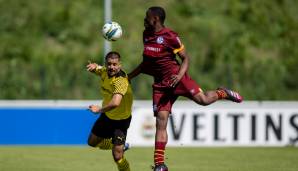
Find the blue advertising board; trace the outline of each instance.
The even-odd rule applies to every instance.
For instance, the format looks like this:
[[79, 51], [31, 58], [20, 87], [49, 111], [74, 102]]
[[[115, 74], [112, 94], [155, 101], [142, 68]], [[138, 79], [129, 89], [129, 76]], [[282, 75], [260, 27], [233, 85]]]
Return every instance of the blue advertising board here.
[[2, 145], [39, 144], [55, 144], [59, 145], [68, 144], [74, 144], [82, 145], [87, 143], [87, 139], [92, 126], [98, 116], [93, 114], [85, 109], [75, 108], [5, 108], [0, 108], [0, 144]]

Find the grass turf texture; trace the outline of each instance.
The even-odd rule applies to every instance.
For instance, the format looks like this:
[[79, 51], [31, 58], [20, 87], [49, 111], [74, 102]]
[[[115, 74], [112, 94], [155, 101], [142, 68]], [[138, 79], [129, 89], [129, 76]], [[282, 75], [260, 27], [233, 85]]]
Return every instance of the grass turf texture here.
[[[297, 171], [298, 167], [298, 148], [290, 147], [270, 148], [272, 147], [260, 148], [239, 148], [241, 147], [225, 148], [221, 147], [219, 148], [167, 148], [167, 152], [166, 161], [170, 171]], [[86, 171], [110, 171], [117, 170], [111, 155], [111, 151], [104, 151], [84, 146], [0, 146], [0, 171]], [[153, 162], [153, 148], [139, 148], [135, 147], [125, 153], [126, 157], [130, 163], [132, 171], [149, 171]]]

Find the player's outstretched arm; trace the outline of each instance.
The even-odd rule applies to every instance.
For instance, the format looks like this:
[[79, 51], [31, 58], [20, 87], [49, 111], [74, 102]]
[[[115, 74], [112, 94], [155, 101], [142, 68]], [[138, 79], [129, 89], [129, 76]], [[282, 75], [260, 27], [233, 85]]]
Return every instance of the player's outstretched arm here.
[[128, 74], [128, 77], [129, 81], [140, 74], [141, 72], [142, 64], [143, 63], [139, 64], [140, 65], [133, 70], [133, 71]]
[[89, 108], [90, 111], [96, 114], [100, 113], [104, 113], [109, 111], [119, 106], [121, 102], [123, 95], [119, 94], [114, 94], [110, 102], [106, 105], [102, 107], [102, 108], [97, 105], [90, 105]]
[[102, 68], [102, 66], [97, 64], [98, 63], [91, 63], [89, 60], [87, 66], [86, 64], [87, 71], [94, 73], [97, 71], [95, 70], [98, 70]]
[[179, 72], [178, 74], [183, 76], [187, 71], [189, 66], [189, 60], [190, 58], [187, 54], [185, 50], [186, 49], [182, 50], [179, 52], [178, 51], [178, 56], [180, 57], [182, 61]]

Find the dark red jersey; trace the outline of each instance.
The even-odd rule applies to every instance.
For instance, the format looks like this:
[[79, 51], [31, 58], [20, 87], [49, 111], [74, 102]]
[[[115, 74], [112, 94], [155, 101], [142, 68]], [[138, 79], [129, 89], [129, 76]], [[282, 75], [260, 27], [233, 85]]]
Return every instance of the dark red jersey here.
[[179, 72], [180, 65], [176, 58], [176, 53], [183, 49], [183, 45], [181, 43], [179, 39], [178, 34], [168, 28], [164, 28], [158, 32], [143, 31], [143, 39], [144, 49], [143, 53], [142, 72], [143, 73], [153, 76], [155, 84], [163, 84], [164, 86], [168, 86], [167, 84], [170, 80], [170, 76]]

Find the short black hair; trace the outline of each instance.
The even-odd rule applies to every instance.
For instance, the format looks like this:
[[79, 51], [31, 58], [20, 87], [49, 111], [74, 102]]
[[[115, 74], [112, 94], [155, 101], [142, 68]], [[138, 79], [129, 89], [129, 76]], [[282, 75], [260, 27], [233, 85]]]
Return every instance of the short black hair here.
[[119, 53], [115, 51], [110, 51], [112, 52], [107, 53], [105, 57], [105, 61], [106, 60], [109, 58], [118, 58], [120, 60], [121, 57]]
[[154, 14], [152, 15], [154, 15], [159, 17], [162, 24], [164, 24], [165, 18], [166, 18], [166, 14], [164, 8], [157, 6], [153, 6], [148, 9], [149, 10]]

